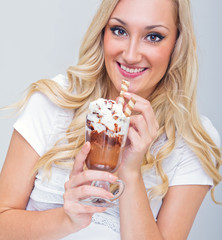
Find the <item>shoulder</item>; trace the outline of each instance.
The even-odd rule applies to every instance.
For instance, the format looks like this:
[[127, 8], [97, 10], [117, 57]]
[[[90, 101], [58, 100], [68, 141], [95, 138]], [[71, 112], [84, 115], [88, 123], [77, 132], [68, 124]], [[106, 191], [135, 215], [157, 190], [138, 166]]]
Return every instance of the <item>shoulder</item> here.
[[[182, 137], [177, 136], [177, 140], [176, 145], [170, 156], [168, 156], [166, 160], [163, 164], [164, 168], [169, 175], [169, 186], [186, 184], [192, 185], [194, 184], [199, 185], [206, 185], [213, 186], [213, 181], [211, 177], [206, 173], [204, 169], [201, 161], [196, 154]], [[207, 133], [212, 139], [218, 147], [220, 144], [220, 137], [218, 132], [215, 128], [210, 120], [206, 116], [201, 116], [202, 125]]]
[[[201, 122], [203, 127], [206, 132], [218, 147], [219, 147], [221, 142], [219, 133], [218, 132], [211, 121], [210, 120], [210, 119], [205, 116], [201, 115], [200, 118]], [[191, 148], [188, 144], [181, 136], [177, 136], [177, 140], [176, 145], [172, 153], [175, 154], [179, 153], [182, 156], [186, 156], [186, 154], [184, 154], [189, 152], [190, 154], [195, 155], [191, 149]]]
[[[22, 116], [32, 117], [32, 121], [40, 121], [40, 120], [45, 123], [43, 124], [49, 124], [56, 119], [59, 114], [64, 113], [69, 113], [69, 111], [62, 108], [51, 101], [50, 98], [41, 92], [34, 92], [31, 96], [27, 103], [24, 110], [21, 115]], [[68, 86], [68, 79], [64, 76], [60, 74], [51, 79], [52, 81], [58, 83], [62, 88], [66, 89]]]
[[[73, 111], [68, 109], [64, 109], [60, 107], [55, 104], [46, 96], [40, 92], [35, 92], [30, 98], [25, 108], [18, 118], [13, 127], [19, 132], [34, 149], [37, 153], [41, 156], [48, 150], [52, 147], [59, 138], [63, 137], [67, 129], [73, 118]], [[56, 82], [65, 88], [68, 86], [68, 82], [67, 78], [62, 75], [58, 75], [51, 79]]]
[[[31, 105], [33, 106], [37, 106], [41, 107], [42, 110], [47, 109], [49, 109], [48, 108], [52, 110], [54, 107], [54, 111], [57, 107], [57, 106], [51, 102], [51, 100], [42, 93], [40, 92], [34, 92], [31, 96], [27, 104], [27, 106]], [[51, 80], [56, 83], [60, 85], [63, 89], [66, 89], [68, 86], [68, 79], [64, 75], [60, 74], [48, 80]]]
[[221, 142], [220, 136], [218, 132], [210, 120], [210, 119], [205, 116], [201, 115], [201, 121], [203, 126], [205, 130], [215, 143], [218, 147], [220, 146]]
[[[180, 159], [186, 159], [190, 157], [192, 157], [198, 159], [196, 155], [193, 151], [189, 144], [182, 137], [178, 135], [177, 138], [176, 145], [172, 153], [176, 155], [178, 154], [181, 156]], [[210, 120], [210, 119], [205, 116], [201, 115], [200, 118], [202, 125], [205, 131], [219, 148], [220, 145], [220, 136], [218, 132]]]
[[57, 83], [65, 89], [68, 87], [68, 78], [65, 76], [61, 74], [59, 74], [57, 75], [50, 80], [52, 80]]

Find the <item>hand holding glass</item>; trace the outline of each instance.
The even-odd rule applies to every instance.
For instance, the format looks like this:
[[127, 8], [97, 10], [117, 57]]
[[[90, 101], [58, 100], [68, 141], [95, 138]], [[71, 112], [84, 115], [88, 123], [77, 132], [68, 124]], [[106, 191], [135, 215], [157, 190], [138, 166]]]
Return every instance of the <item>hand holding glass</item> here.
[[[121, 162], [122, 154], [126, 141], [129, 123], [129, 118], [124, 119], [124, 129], [127, 129], [123, 134], [115, 135], [111, 134], [106, 131], [98, 132], [91, 126], [91, 122], [86, 118], [86, 141], [89, 141], [91, 144], [91, 149], [87, 157], [86, 162], [88, 169], [106, 171], [113, 173], [116, 172]], [[100, 207], [111, 207], [116, 205], [116, 200], [120, 197], [123, 192], [124, 188], [124, 184], [121, 180], [117, 180], [111, 187], [109, 182], [101, 181], [95, 181], [91, 184], [97, 187], [101, 187], [113, 193], [114, 197], [110, 199], [99, 198], [97, 197], [92, 197], [79, 201], [84, 204], [89, 205]]]

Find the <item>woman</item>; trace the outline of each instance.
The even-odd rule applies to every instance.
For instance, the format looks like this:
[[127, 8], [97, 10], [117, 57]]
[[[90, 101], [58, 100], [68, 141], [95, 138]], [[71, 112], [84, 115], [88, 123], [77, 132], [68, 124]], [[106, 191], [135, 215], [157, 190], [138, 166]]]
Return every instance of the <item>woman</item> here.
[[[217, 185], [222, 180], [218, 170], [221, 163], [218, 134], [208, 119], [203, 116], [200, 121], [196, 108], [197, 65], [195, 40], [190, 15], [189, 1], [171, 0], [130, 0], [112, 1], [104, 0], [86, 35], [80, 50], [79, 64], [68, 69], [68, 80], [60, 75], [52, 80], [42, 80], [31, 85], [26, 98], [19, 106], [24, 110], [14, 126], [15, 129], [0, 179], [0, 223], [2, 227], [0, 238], [7, 239], [125, 239], [186, 239], [198, 210], [209, 188]], [[131, 119], [128, 137], [130, 144], [125, 150], [118, 176], [126, 184], [125, 190], [119, 201], [119, 208], [107, 209], [82, 205], [78, 200], [95, 195], [111, 199], [111, 194], [102, 189], [90, 187], [88, 183], [94, 180], [107, 180], [113, 183], [118, 177], [109, 173], [90, 170], [83, 170], [86, 157], [90, 149], [90, 144], [85, 142], [84, 134], [85, 116], [90, 102], [100, 97], [115, 99], [119, 96], [121, 81], [124, 77], [130, 82], [130, 89], [125, 95], [126, 100], [132, 96], [136, 99], [135, 112]]]

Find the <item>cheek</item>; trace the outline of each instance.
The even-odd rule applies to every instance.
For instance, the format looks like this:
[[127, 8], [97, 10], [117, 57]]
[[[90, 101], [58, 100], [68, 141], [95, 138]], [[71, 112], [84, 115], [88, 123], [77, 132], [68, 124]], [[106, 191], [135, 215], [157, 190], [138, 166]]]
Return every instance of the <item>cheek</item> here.
[[105, 61], [110, 61], [106, 63], [108, 64], [116, 60], [121, 54], [123, 50], [124, 46], [124, 42], [121, 42], [114, 38], [113, 34], [108, 30], [106, 30], [104, 34], [104, 38], [103, 42], [104, 48], [104, 53]]
[[107, 33], [107, 31], [105, 31], [104, 38], [104, 55], [105, 59], [109, 59], [111, 57], [115, 55], [115, 45], [111, 39], [110, 33]]
[[169, 48], [163, 48], [165, 47], [161, 48], [160, 48], [153, 53], [153, 67], [161, 68], [163, 73], [164, 72], [165, 72], [168, 66], [170, 60], [171, 52], [171, 48], [169, 51]]
[[114, 78], [115, 79], [114, 75], [115, 71], [114, 72], [115, 66], [115, 59], [117, 54], [116, 53], [116, 49], [114, 41], [112, 38], [111, 34], [107, 31], [105, 31], [104, 36], [103, 49], [104, 47], [104, 56], [106, 71], [108, 75], [112, 82]]

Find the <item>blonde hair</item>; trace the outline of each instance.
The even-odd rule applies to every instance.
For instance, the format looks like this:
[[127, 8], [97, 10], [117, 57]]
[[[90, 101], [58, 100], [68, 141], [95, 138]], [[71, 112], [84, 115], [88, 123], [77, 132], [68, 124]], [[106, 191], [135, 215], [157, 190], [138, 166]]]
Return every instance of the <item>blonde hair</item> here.
[[[150, 154], [150, 150], [147, 151], [142, 167], [143, 172], [155, 165], [157, 174], [161, 177], [163, 183], [149, 190], [151, 198], [157, 195], [165, 195], [168, 189], [168, 178], [162, 168], [162, 162], [174, 149], [176, 142], [176, 133], [184, 138], [184, 139], [190, 147], [199, 158], [205, 170], [214, 181], [214, 187], [212, 190], [212, 199], [216, 202], [214, 195], [214, 188], [222, 179], [218, 169], [222, 163], [220, 150], [204, 130], [198, 115], [196, 103], [196, 94], [198, 74], [198, 68], [196, 52], [196, 44], [191, 15], [189, 0], [172, 0], [175, 5], [176, 19], [178, 27], [178, 38], [166, 73], [149, 99], [156, 115], [160, 128], [158, 133], [158, 137], [165, 133], [168, 140], [160, 149], [155, 158]], [[85, 127], [85, 115], [90, 102], [100, 97], [108, 98], [110, 81], [105, 68], [103, 49], [103, 32], [111, 14], [119, 1], [117, 0], [103, 0], [85, 36], [80, 49], [78, 65], [67, 68], [67, 73], [69, 81], [69, 89], [64, 89], [54, 82], [50, 80], [41, 80], [31, 85], [25, 99], [18, 105], [22, 109], [29, 98], [35, 91], [40, 91], [46, 95], [53, 102], [63, 108], [71, 109], [75, 109], [75, 116], [67, 130], [66, 135], [67, 144], [58, 144], [61, 139], [45, 154], [40, 159], [35, 168], [37, 171], [41, 166], [47, 171], [51, 169], [52, 163], [63, 165], [69, 164], [71, 162], [66, 160], [74, 159], [81, 148], [85, 140], [84, 125]], [[71, 94], [74, 87], [76, 90], [76, 95]], [[216, 159], [216, 168], [213, 162], [212, 157]]]
[[[189, 0], [173, 0], [176, 9], [177, 15], [178, 36], [168, 69], [167, 73], [157, 87], [150, 99], [160, 127], [159, 132], [159, 136], [164, 133], [166, 134], [168, 140], [164, 146], [159, 151], [155, 159], [147, 152], [147, 165], [143, 166], [146, 168], [155, 164], [158, 173], [161, 177], [163, 183], [151, 190], [151, 196], [163, 195], [167, 192], [168, 186], [168, 179], [162, 168], [162, 161], [171, 153], [175, 146], [176, 140], [176, 133], [184, 138], [184, 139], [189, 146], [199, 158], [204, 169], [214, 182], [214, 186], [211, 191], [212, 200], [217, 203], [214, 196], [215, 186], [218, 185], [222, 178], [219, 172], [219, 168], [222, 163], [220, 150], [215, 144], [206, 132], [203, 127], [200, 120], [197, 109], [196, 97], [198, 74], [198, 64], [196, 52], [196, 41], [192, 22], [192, 18]], [[216, 167], [215, 167], [212, 156], [216, 159]]]

